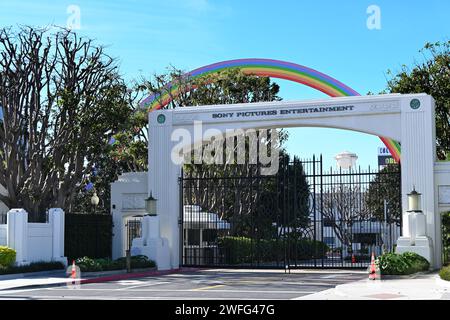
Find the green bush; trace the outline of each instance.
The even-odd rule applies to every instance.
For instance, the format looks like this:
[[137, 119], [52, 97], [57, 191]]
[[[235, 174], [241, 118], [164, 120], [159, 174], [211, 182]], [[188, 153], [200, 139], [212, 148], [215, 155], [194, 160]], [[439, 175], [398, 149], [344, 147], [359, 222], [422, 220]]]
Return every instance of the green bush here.
[[[117, 260], [113, 260], [106, 258], [93, 259], [88, 257], [84, 257], [76, 260], [75, 262], [82, 272], [91, 272], [104, 271], [119, 270], [126, 269], [126, 257], [118, 258]], [[151, 268], [156, 266], [155, 262], [142, 255], [131, 256], [131, 269], [142, 268]]]
[[46, 271], [63, 269], [65, 268], [64, 264], [60, 262], [51, 261], [49, 262], [35, 262], [31, 263], [28, 265], [20, 266], [0, 267], [0, 274], [12, 274], [32, 272]]
[[425, 258], [421, 256], [416, 253], [410, 252], [406, 252], [401, 255], [406, 259], [406, 260], [410, 267], [409, 273], [413, 273], [421, 271], [428, 271], [430, 267], [429, 263]]
[[98, 259], [94, 259], [87, 257], [83, 257], [81, 258], [77, 258], [75, 262], [82, 272], [87, 272], [102, 271], [102, 267], [100, 263], [96, 260]]
[[288, 251], [294, 260], [305, 260], [325, 257], [329, 248], [324, 242], [307, 239], [286, 239], [286, 242], [282, 239], [266, 239], [252, 240], [251, 238], [241, 237], [226, 236], [218, 238], [218, 244], [225, 264], [242, 264], [254, 262], [271, 262], [280, 261], [284, 259], [285, 252]]
[[448, 281], [450, 281], [450, 265], [445, 267], [444, 267], [440, 270], [439, 275], [441, 279]]
[[450, 262], [450, 212], [447, 212], [442, 214], [442, 232], [443, 252], [443, 259], [444, 263]]
[[[146, 256], [142, 255], [138, 255], [134, 256], [131, 256], [131, 268], [148, 268], [155, 267], [156, 265], [154, 261], [148, 259]], [[126, 257], [121, 257], [114, 261], [114, 263], [118, 265], [122, 269], [126, 268]]]
[[429, 263], [426, 259], [415, 253], [410, 252], [406, 252], [402, 254], [390, 253], [385, 253], [378, 258], [378, 264], [380, 268], [381, 274], [386, 275], [404, 275], [411, 274], [422, 271], [427, 271], [429, 268]]
[[16, 257], [16, 252], [15, 250], [5, 246], [0, 246], [0, 266], [6, 267], [10, 267], [11, 266], [15, 263]]
[[218, 244], [222, 252], [225, 256], [226, 262], [230, 264], [250, 263], [252, 259], [252, 243], [250, 238], [242, 237], [225, 236], [218, 239]]
[[407, 274], [408, 270], [410, 269], [410, 265], [407, 263], [405, 258], [401, 255], [394, 253], [386, 253], [378, 257], [378, 264], [380, 268], [381, 275], [402, 275]]

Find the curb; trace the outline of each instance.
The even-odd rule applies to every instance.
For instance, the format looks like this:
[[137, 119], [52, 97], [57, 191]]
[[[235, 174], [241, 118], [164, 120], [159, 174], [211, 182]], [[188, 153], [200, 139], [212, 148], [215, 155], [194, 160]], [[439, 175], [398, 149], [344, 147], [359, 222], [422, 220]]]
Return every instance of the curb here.
[[[87, 278], [101, 277], [106, 276], [110, 276], [122, 274], [126, 274], [127, 273], [126, 269], [120, 269], [118, 270], [103, 271], [89, 272], [82, 272], [82, 275]], [[136, 273], [152, 271], [156, 271], [158, 270], [155, 267], [151, 268], [140, 268], [132, 269], [132, 273]]]
[[40, 271], [36, 272], [22, 273], [17, 273], [0, 275], [0, 281], [5, 280], [9, 280], [21, 278], [25, 278], [37, 276], [53, 274], [58, 275], [64, 275], [66, 271], [65, 269], [56, 269], [54, 270]]
[[434, 271], [423, 271], [419, 272], [407, 275], [381, 275], [381, 280], [394, 280], [399, 279], [397, 280], [404, 279], [414, 279], [419, 276], [430, 274], [434, 273]]

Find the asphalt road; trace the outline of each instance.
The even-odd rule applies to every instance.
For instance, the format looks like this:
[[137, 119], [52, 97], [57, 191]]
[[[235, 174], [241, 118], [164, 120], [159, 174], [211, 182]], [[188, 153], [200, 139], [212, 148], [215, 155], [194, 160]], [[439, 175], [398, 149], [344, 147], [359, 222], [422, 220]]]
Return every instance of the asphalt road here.
[[114, 300], [119, 299], [130, 300], [161, 300], [168, 299], [172, 300], [215, 299], [256, 299], [283, 300], [292, 299], [332, 288], [337, 285], [355, 281], [365, 278], [367, 273], [361, 271], [327, 270], [293, 270], [289, 275], [279, 270], [237, 270], [209, 269], [165, 275], [100, 283], [83, 284], [78, 289], [72, 289], [65, 286], [53, 287], [42, 287], [26, 289], [6, 290], [0, 291], [0, 299], [30, 299], [34, 300], [45, 299], [58, 300], [63, 299]]

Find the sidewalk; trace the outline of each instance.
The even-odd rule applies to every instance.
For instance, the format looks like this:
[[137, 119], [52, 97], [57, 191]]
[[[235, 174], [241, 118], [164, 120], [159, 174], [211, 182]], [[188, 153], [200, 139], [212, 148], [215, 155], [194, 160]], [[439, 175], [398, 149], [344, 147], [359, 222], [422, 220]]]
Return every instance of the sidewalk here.
[[2, 275], [0, 277], [0, 290], [5, 290], [18, 288], [25, 287], [40, 286], [51, 285], [63, 284], [67, 282], [65, 270], [55, 270], [57, 271], [52, 271], [29, 273]]
[[434, 273], [414, 275], [410, 277], [404, 277], [395, 279], [375, 280], [363, 280], [336, 286], [335, 288], [298, 298], [298, 300], [437, 300], [439, 299], [450, 300], [450, 282], [440, 279], [438, 274], [435, 271]]

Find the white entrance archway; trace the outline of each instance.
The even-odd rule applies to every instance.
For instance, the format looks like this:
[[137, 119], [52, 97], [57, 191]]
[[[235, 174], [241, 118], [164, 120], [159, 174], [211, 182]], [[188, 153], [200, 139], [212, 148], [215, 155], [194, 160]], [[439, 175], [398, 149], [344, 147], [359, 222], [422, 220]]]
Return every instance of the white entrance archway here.
[[[172, 141], [171, 136], [174, 130], [182, 128], [194, 135], [194, 121], [202, 121], [201, 136], [205, 139], [210, 138], [203, 134], [212, 128], [224, 134], [227, 129], [255, 129], [301, 127], [324, 127], [344, 129], [367, 133], [389, 138], [401, 142], [403, 229], [403, 237], [398, 240], [398, 249], [405, 251], [416, 251], [429, 259], [433, 268], [441, 267], [441, 234], [439, 213], [437, 209], [434, 170], [436, 158], [435, 145], [435, 128], [434, 101], [431, 96], [424, 94], [403, 95], [402, 94], [344, 97], [316, 100], [285, 102], [275, 102], [179, 108], [172, 110], [159, 110], [149, 113], [149, 159], [148, 190], [158, 199], [157, 207], [160, 218], [160, 236], [168, 240], [170, 251], [170, 268], [178, 268], [180, 263], [180, 205], [178, 180], [180, 173], [180, 166], [172, 162], [171, 155], [175, 146], [180, 141]], [[409, 246], [409, 229], [406, 194], [414, 187], [422, 193], [422, 209], [426, 217], [426, 237], [419, 245]], [[228, 116], [217, 117], [220, 113]], [[168, 261], [159, 262], [166, 265]]]

